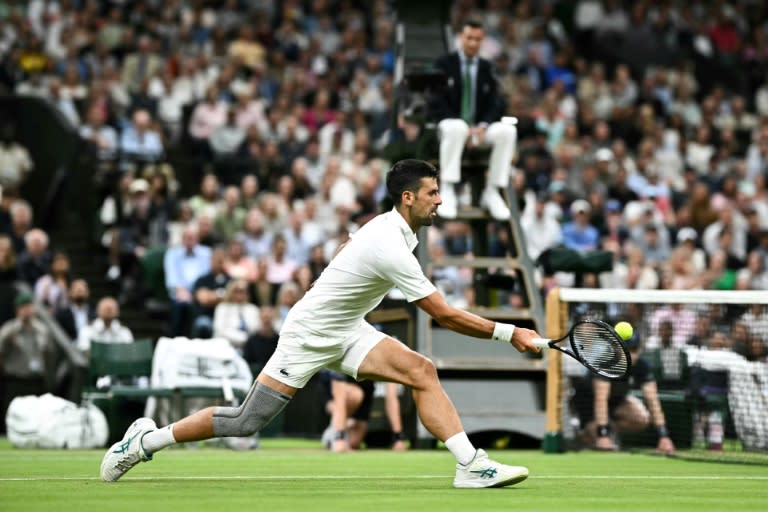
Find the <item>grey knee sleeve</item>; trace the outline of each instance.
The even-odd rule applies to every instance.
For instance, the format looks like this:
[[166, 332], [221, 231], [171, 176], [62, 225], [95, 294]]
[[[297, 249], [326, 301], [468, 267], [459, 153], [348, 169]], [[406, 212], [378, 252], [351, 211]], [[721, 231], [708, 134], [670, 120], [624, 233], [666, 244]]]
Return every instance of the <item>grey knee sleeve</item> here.
[[214, 434], [218, 437], [242, 437], [249, 436], [258, 432], [270, 423], [283, 409], [292, 398], [256, 381], [242, 404], [238, 407], [218, 407], [213, 414], [213, 426]]

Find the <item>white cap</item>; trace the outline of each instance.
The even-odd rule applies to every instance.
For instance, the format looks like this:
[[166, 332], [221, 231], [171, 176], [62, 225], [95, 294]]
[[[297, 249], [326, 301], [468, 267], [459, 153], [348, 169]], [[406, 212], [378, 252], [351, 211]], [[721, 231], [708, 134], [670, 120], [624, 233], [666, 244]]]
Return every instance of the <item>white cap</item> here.
[[591, 206], [589, 202], [583, 199], [578, 199], [573, 202], [571, 206], [571, 213], [577, 213], [581, 212], [586, 213], [591, 213]]
[[145, 179], [141, 178], [137, 178], [132, 181], [129, 187], [129, 191], [132, 193], [141, 192], [147, 192], [149, 189], [149, 183]]
[[677, 242], [681, 243], [685, 241], [695, 241], [698, 237], [697, 232], [691, 227], [683, 227], [678, 231], [677, 236]]
[[608, 148], [601, 148], [596, 151], [595, 156], [596, 161], [600, 162], [613, 160], [614, 156], [613, 151]]

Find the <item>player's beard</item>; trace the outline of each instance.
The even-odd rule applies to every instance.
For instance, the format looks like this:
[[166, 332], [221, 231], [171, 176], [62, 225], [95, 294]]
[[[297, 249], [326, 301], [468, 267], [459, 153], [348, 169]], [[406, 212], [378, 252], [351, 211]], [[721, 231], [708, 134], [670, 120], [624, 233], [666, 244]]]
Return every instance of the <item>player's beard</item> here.
[[420, 222], [419, 223], [421, 227], [431, 226], [433, 223], [434, 218], [431, 211], [429, 211], [426, 215], [420, 216], [418, 217]]

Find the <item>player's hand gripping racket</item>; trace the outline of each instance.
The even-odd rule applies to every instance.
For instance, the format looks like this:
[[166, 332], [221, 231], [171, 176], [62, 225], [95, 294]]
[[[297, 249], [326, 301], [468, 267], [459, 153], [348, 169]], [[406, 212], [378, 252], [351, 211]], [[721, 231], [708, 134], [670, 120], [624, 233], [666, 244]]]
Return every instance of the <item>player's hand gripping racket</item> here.
[[[538, 338], [532, 341], [541, 348], [552, 348], [560, 351], [574, 358], [594, 373], [606, 379], [613, 380], [624, 380], [631, 370], [631, 360], [628, 350], [620, 337], [612, 327], [603, 321], [595, 320], [586, 320], [575, 323], [566, 335], [557, 340]], [[568, 339], [568, 344], [560, 345]]]

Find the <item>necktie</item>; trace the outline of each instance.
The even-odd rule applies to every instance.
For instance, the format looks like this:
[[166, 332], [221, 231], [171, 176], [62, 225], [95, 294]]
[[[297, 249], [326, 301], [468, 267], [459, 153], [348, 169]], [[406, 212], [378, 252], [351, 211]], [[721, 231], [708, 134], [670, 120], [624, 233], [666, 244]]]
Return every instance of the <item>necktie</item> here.
[[472, 61], [467, 59], [465, 66], [462, 89], [461, 118], [471, 125], [473, 124], [472, 105], [472, 96], [473, 92], [472, 87], [472, 78], [471, 73]]

